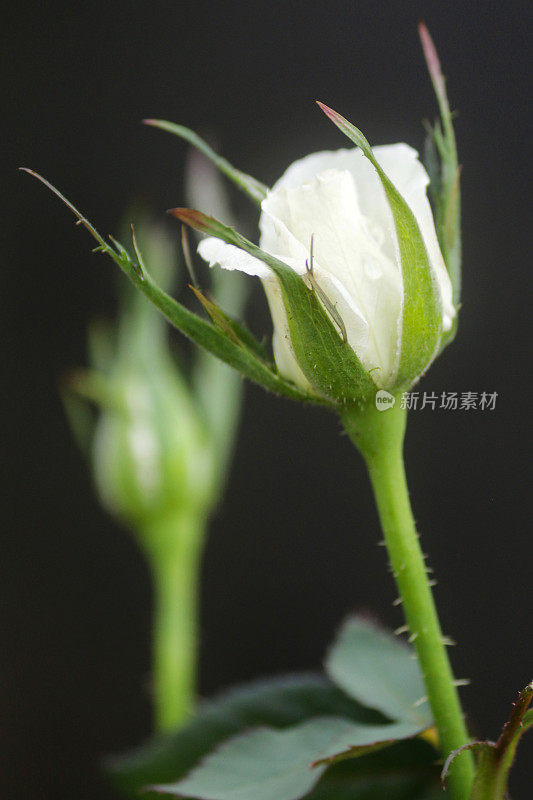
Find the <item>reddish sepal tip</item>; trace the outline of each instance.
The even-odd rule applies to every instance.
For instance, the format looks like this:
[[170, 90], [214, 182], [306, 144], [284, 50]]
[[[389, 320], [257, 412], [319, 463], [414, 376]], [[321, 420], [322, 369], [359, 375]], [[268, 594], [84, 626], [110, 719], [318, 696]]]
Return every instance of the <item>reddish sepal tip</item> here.
[[435, 45], [427, 27], [423, 21], [418, 22], [418, 31], [428, 69], [433, 80], [438, 85], [441, 90], [443, 89], [442, 83], [443, 79], [440, 62]]
[[326, 115], [331, 120], [336, 123], [343, 120], [342, 116], [337, 112], [325, 104], [319, 101], [315, 101], [319, 107]]
[[196, 210], [182, 207], [176, 207], [167, 211], [167, 213], [173, 216], [190, 227], [200, 230], [207, 228], [205, 215], [201, 212]]

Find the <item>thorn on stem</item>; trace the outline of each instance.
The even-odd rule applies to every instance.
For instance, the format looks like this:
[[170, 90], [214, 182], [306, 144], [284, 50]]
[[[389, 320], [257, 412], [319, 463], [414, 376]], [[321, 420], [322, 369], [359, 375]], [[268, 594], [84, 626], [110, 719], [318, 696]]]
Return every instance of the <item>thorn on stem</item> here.
[[457, 643], [450, 637], [446, 636], [443, 636], [441, 640], [442, 644], [445, 646], [456, 646]]
[[409, 632], [409, 626], [405, 624], [399, 627], [395, 630], [394, 631], [394, 635], [396, 636]]

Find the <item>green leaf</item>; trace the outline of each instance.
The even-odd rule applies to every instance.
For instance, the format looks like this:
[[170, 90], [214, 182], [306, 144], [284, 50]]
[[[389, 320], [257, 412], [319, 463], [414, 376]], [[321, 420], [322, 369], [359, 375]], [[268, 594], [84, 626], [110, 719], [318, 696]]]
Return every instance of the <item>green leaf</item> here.
[[442, 334], [442, 316], [439, 296], [420, 229], [414, 215], [406, 202], [378, 163], [367, 140], [361, 132], [338, 113], [322, 103], [317, 103], [324, 113], [360, 149], [376, 170], [383, 186], [393, 216], [400, 256], [404, 293], [402, 317], [400, 359], [397, 380], [398, 388], [408, 388], [416, 377], [422, 374], [436, 355]]
[[153, 127], [159, 128], [175, 135], [187, 141], [201, 152], [224, 174], [255, 202], [260, 206], [268, 191], [268, 187], [249, 175], [235, 168], [225, 159], [219, 155], [203, 140], [193, 131], [183, 126], [163, 120], [145, 119], [144, 123]]
[[306, 796], [307, 800], [445, 800], [446, 796], [440, 785], [438, 768], [435, 764], [435, 750], [420, 739], [403, 741], [384, 749], [347, 761], [340, 762], [327, 769], [323, 776], [311, 792]]
[[276, 373], [271, 365], [257, 356], [258, 342], [254, 352], [247, 346], [234, 342], [216, 326], [199, 317], [165, 293], [149, 275], [140, 257], [136, 263], [120, 243], [112, 239], [114, 247], [105, 240], [85, 217], [51, 184], [41, 176], [31, 170], [23, 169], [38, 179], [63, 201], [78, 218], [78, 223], [83, 224], [99, 244], [95, 250], [110, 256], [139, 290], [157, 307], [170, 322], [189, 338], [232, 367], [251, 380], [276, 393], [292, 399], [328, 405], [328, 400], [304, 392], [283, 379]]
[[153, 787], [162, 793], [205, 800], [296, 800], [306, 794], [316, 783], [329, 764], [337, 760], [356, 757], [388, 745], [396, 740], [416, 735], [419, 731], [412, 724], [405, 722], [374, 726], [357, 724], [340, 717], [319, 717], [282, 731], [269, 728], [260, 728], [233, 738], [209, 756], [183, 780], [173, 784]]
[[241, 249], [262, 261], [270, 268], [279, 281], [287, 314], [292, 344], [298, 363], [313, 387], [325, 398], [337, 404], [360, 400], [374, 395], [376, 386], [365, 370], [350, 345], [340, 337], [338, 332], [314, 291], [307, 287], [303, 279], [284, 263], [265, 252], [239, 234], [232, 228], [198, 211], [177, 207], [169, 212], [180, 220], [203, 233], [207, 233]]
[[[448, 100], [445, 82], [437, 52], [428, 30], [424, 23], [419, 23], [419, 33], [425, 58], [439, 106], [442, 128], [437, 122], [429, 135], [440, 157], [440, 173], [436, 181], [434, 177], [435, 171], [430, 172], [431, 180], [430, 189], [436, 212], [436, 227], [440, 248], [453, 286], [453, 301], [455, 308], [459, 308], [461, 287], [461, 240], [460, 177], [455, 136], [453, 125], [453, 119]], [[442, 337], [449, 342], [455, 333], [455, 324], [453, 330]]]
[[325, 664], [326, 672], [333, 682], [361, 704], [378, 710], [390, 719], [408, 721], [421, 728], [431, 727], [433, 723], [428, 703], [424, 698], [425, 690], [419, 666], [412, 649], [396, 637], [355, 616], [344, 623], [335, 641], [326, 655]]
[[199, 708], [193, 720], [175, 733], [158, 738], [128, 754], [108, 759], [106, 768], [114, 784], [130, 797], [137, 797], [140, 789], [145, 785], [179, 780], [204, 756], [225, 739], [251, 726], [261, 724], [282, 728], [322, 714], [344, 715], [348, 720], [375, 725], [384, 719], [378, 714], [361, 706], [346, 696], [326, 679], [318, 675], [304, 674], [256, 681], [242, 687], [237, 687], [203, 703]]

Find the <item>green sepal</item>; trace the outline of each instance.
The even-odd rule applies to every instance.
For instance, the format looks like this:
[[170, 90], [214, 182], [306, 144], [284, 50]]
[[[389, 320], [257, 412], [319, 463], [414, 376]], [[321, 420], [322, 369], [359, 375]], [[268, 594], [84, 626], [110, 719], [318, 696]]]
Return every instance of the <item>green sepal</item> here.
[[275, 393], [288, 398], [305, 402], [312, 402], [327, 405], [326, 400], [305, 392], [297, 388], [277, 374], [271, 364], [258, 358], [255, 353], [260, 346], [259, 342], [253, 351], [242, 344], [237, 344], [216, 326], [206, 322], [162, 291], [148, 276], [141, 282], [136, 277], [135, 272], [126, 267], [125, 271], [128, 276], [166, 317], [170, 322], [189, 338], [238, 371], [245, 377]]
[[183, 126], [165, 120], [145, 119], [144, 123], [153, 127], [159, 128], [182, 138], [201, 152], [225, 175], [252, 200], [260, 206], [267, 193], [269, 188], [251, 176], [235, 168], [225, 159], [219, 155], [199, 136], [191, 130]]
[[[443, 258], [451, 280], [453, 292], [452, 296], [454, 307], [458, 310], [460, 302], [461, 284], [461, 226], [460, 191], [460, 168], [458, 164], [457, 150], [452, 116], [447, 95], [445, 82], [437, 52], [429, 32], [424, 24], [419, 23], [419, 33], [426, 62], [439, 107], [441, 122], [436, 122], [432, 128], [428, 123], [428, 139], [426, 143], [426, 164], [431, 181], [429, 189], [435, 210], [437, 235]], [[455, 335], [457, 324], [457, 315], [451, 330], [443, 334], [443, 344], [449, 343]]]
[[64, 376], [60, 386], [60, 395], [67, 420], [69, 424], [75, 441], [84, 457], [90, 460], [97, 417], [92, 406], [96, 406], [123, 415], [127, 413], [127, 405], [120, 387], [116, 385], [112, 378], [97, 369], [75, 369]]
[[239, 248], [265, 263], [271, 270], [279, 281], [289, 326], [292, 347], [300, 367], [314, 389], [326, 399], [337, 405], [343, 405], [349, 402], [359, 402], [374, 396], [377, 387], [350, 346], [341, 336], [314, 291], [308, 287], [302, 278], [283, 262], [270, 255], [240, 235], [232, 228], [196, 210], [177, 208], [168, 212], [198, 231], [211, 235]]
[[441, 780], [444, 786], [448, 772], [455, 758], [465, 751], [470, 750], [477, 754], [476, 774], [469, 800], [506, 800], [508, 779], [515, 756], [518, 743], [525, 732], [533, 726], [533, 710], [527, 711], [533, 697], [533, 681], [520, 693], [509, 719], [505, 725], [499, 738], [496, 742], [486, 741], [476, 741], [468, 744], [450, 754], [444, 765], [441, 776]]
[[79, 395], [71, 385], [69, 375], [62, 382], [60, 386], [59, 392], [66, 418], [72, 432], [73, 437], [83, 457], [88, 460], [90, 459], [96, 419], [96, 415], [85, 397]]
[[213, 322], [233, 341], [238, 344], [246, 347], [260, 358], [266, 361], [267, 357], [265, 342], [259, 342], [245, 325], [234, 319], [229, 315], [210, 297], [205, 296], [202, 291], [193, 286], [189, 286], [191, 290]]
[[98, 244], [94, 251], [109, 255], [139, 290], [161, 311], [168, 321], [194, 342], [203, 347], [218, 358], [240, 372], [243, 376], [277, 394], [291, 399], [325, 405], [332, 405], [328, 400], [301, 390], [279, 376], [271, 364], [256, 355], [261, 345], [258, 341], [253, 351], [243, 343], [237, 344], [215, 325], [197, 316], [162, 290], [151, 277], [141, 259], [137, 262], [133, 260], [127, 251], [120, 243], [112, 239], [114, 247], [108, 243], [74, 205], [69, 201], [51, 184], [36, 172], [21, 168], [39, 180], [61, 199], [96, 240]]
[[367, 140], [361, 132], [338, 113], [322, 103], [317, 103], [324, 113], [362, 152], [375, 168], [383, 187], [393, 216], [399, 250], [403, 283], [403, 303], [401, 323], [401, 337], [400, 356], [396, 384], [397, 389], [408, 388], [427, 368], [436, 355], [442, 335], [442, 318], [440, 298], [432, 272], [424, 242], [416, 218], [406, 202], [378, 163]]

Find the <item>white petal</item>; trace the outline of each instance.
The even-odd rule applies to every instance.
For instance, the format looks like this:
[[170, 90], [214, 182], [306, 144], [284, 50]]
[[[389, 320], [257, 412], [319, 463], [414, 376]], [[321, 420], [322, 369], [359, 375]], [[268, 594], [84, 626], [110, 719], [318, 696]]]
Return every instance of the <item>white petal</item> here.
[[[291, 164], [274, 186], [272, 190], [297, 188], [313, 179], [317, 174], [330, 169], [349, 172], [353, 176], [361, 211], [370, 221], [369, 232], [375, 235], [387, 256], [393, 260], [395, 259], [395, 237], [392, 216], [380, 181], [375, 169], [359, 148], [345, 148], [334, 151], [322, 151], [311, 154]], [[381, 148], [373, 148], [377, 158], [377, 153]], [[393, 148], [397, 145], [385, 146]]]
[[198, 248], [198, 252], [203, 259], [208, 262], [210, 266], [218, 265], [224, 269], [231, 270], [237, 270], [252, 276], [256, 276], [262, 278], [271, 278], [272, 274], [270, 270], [263, 262], [247, 253], [243, 250], [233, 245], [228, 244], [214, 237], [210, 237], [202, 240], [199, 244]]
[[[316, 280], [343, 319], [349, 342], [367, 370], [372, 370], [375, 382], [384, 387], [394, 379], [398, 346], [398, 327], [402, 298], [402, 285], [393, 218], [382, 185], [374, 168], [357, 148], [315, 153], [292, 164], [263, 201], [260, 223], [262, 249], [288, 264], [297, 274], [305, 275], [311, 237], [314, 233], [314, 272]], [[455, 314], [451, 301], [451, 284], [439, 249], [432, 214], [426, 194], [429, 179], [414, 150], [403, 143], [373, 148], [376, 158], [410, 207], [418, 221], [428, 254], [433, 273], [442, 297], [444, 330], [448, 330]], [[285, 377], [306, 388], [309, 384], [296, 360], [290, 339], [287, 319], [278, 283], [267, 266], [238, 248], [210, 237], [199, 244], [200, 255], [212, 265], [217, 264], [226, 269], [236, 269], [261, 278], [270, 305], [274, 326], [273, 348], [279, 371]]]
[[342, 317], [347, 330], [348, 341], [366, 368], [378, 371], [373, 376], [379, 384], [386, 384], [393, 368], [397, 346], [397, 329], [401, 300], [401, 278], [397, 265], [388, 258], [368, 230], [368, 221], [361, 214], [353, 178], [348, 171], [328, 170], [315, 176], [302, 186], [282, 188], [269, 194], [262, 205], [261, 232], [261, 245], [284, 260], [296, 259], [296, 272], [305, 273], [305, 259], [309, 257], [311, 234], [314, 234], [315, 276], [319, 284]]
[[321, 151], [310, 154], [292, 163], [274, 185], [271, 190], [276, 191], [281, 188], [295, 188], [309, 181], [319, 173], [331, 169], [352, 171], [354, 159], [358, 159], [363, 156], [358, 148], [345, 148], [333, 151]]
[[[392, 217], [384, 192], [374, 168], [358, 148], [313, 153], [291, 164], [274, 186], [273, 191], [282, 188], [293, 188], [307, 182], [320, 172], [329, 169], [347, 170], [354, 176], [361, 212], [370, 220], [369, 232], [377, 237], [383, 236], [382, 250], [392, 260], [396, 260], [395, 235]], [[418, 152], [404, 142], [390, 145], [377, 146], [373, 148], [374, 155], [413, 212], [420, 227], [432, 269], [441, 294], [444, 330], [448, 330], [456, 313], [452, 303], [452, 287], [438, 244], [432, 212], [427, 196], [428, 175], [418, 158]], [[269, 230], [264, 230], [265, 237]]]
[[274, 326], [273, 343], [273, 350], [276, 365], [280, 374], [285, 378], [292, 381], [298, 386], [312, 391], [312, 387], [300, 367], [295, 357], [290, 335], [288, 321], [279, 285], [276, 278], [262, 281], [269, 305]]
[[276, 364], [281, 375], [304, 389], [311, 389], [310, 385], [298, 364], [294, 354], [290, 338], [287, 316], [278, 283], [272, 272], [264, 263], [237, 247], [227, 244], [213, 237], [202, 240], [198, 247], [198, 251], [202, 258], [208, 262], [211, 267], [218, 265], [224, 269], [241, 271], [249, 275], [261, 278], [270, 308], [274, 328], [273, 347]]
[[[315, 258], [313, 271], [318, 284], [334, 305], [344, 323], [348, 342], [367, 366], [368, 369], [377, 369], [375, 361], [368, 362], [369, 344], [369, 326], [353, 299], [338, 279], [323, 269]], [[307, 388], [311, 385], [303, 374], [296, 360], [290, 337], [287, 317], [277, 279], [262, 280], [269, 303], [274, 324], [273, 348], [277, 366], [282, 375]], [[278, 256], [282, 260], [298, 274], [304, 275], [306, 271], [305, 260], [309, 258], [309, 253], [295, 240], [302, 252], [300, 259]], [[379, 383], [379, 376], [375, 374], [374, 379]]]

